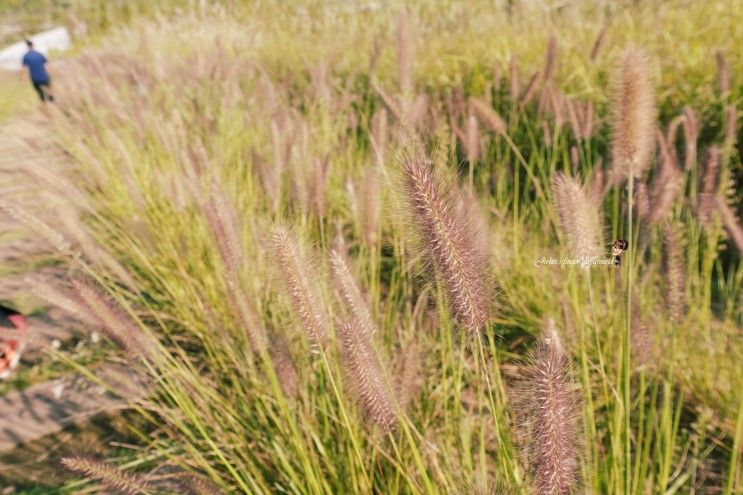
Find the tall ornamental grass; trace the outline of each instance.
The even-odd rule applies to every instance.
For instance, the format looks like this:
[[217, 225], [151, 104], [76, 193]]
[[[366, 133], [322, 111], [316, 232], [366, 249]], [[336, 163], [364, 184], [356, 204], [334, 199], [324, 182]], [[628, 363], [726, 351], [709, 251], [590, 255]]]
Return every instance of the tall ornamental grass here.
[[[678, 42], [657, 38], [641, 5], [587, 36], [583, 30], [526, 31], [526, 7], [514, 7], [512, 26], [490, 42], [498, 18], [443, 5], [438, 23], [460, 22], [457, 30], [436, 35], [429, 6], [415, 3], [405, 11], [364, 11], [356, 4], [309, 7], [285, 10], [280, 29], [257, 8], [242, 24], [225, 9], [139, 24], [70, 60], [55, 82], [59, 96], [49, 124], [74, 163], [70, 175], [79, 220], [44, 226], [44, 233], [67, 249], [57, 253], [79, 271], [58, 299], [71, 309], [87, 306], [120, 349], [110, 358], [127, 360], [149, 378], [150, 394], [132, 404], [142, 419], [130, 463], [118, 466], [80, 457], [64, 463], [92, 483], [139, 492], [412, 493], [740, 493], [743, 434], [740, 227], [736, 191], [740, 162], [732, 121], [741, 94], [732, 83], [719, 89], [699, 58], [735, 49], [730, 39], [689, 39], [696, 19], [675, 5], [658, 7], [667, 20], [685, 16]], [[703, 97], [682, 102], [681, 76], [699, 68], [690, 82]], [[619, 237], [630, 241], [620, 266], [615, 268], [609, 245]], [[574, 8], [554, 15], [555, 27], [569, 25]], [[480, 46], [457, 44], [468, 36], [484, 40]], [[723, 80], [740, 78], [735, 63]], [[608, 71], [617, 73], [615, 86], [606, 84]], [[539, 54], [525, 54], [534, 37]], [[362, 18], [370, 30], [354, 30]], [[447, 50], [462, 48], [455, 60]]]

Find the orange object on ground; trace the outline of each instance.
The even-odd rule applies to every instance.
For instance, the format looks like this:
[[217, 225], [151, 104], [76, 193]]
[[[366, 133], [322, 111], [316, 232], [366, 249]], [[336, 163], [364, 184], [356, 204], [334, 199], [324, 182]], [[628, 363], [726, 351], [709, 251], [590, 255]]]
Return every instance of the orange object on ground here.
[[12, 338], [5, 336], [0, 337], [0, 379], [7, 378], [18, 364], [26, 342], [27, 322], [26, 318], [21, 314], [16, 311], [0, 305], [0, 327], [12, 331], [17, 332], [19, 338]]

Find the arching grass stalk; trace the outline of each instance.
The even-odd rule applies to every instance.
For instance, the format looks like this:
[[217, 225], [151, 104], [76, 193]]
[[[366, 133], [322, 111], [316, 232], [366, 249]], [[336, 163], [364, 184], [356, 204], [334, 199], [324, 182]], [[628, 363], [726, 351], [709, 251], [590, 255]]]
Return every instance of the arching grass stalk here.
[[[586, 345], [585, 333], [585, 324], [581, 320], [580, 329], [580, 356], [583, 385], [585, 392], [584, 397], [587, 402], [585, 418], [588, 431], [588, 441], [593, 450], [592, 455], [594, 466], [593, 472], [598, 474], [598, 465], [599, 455], [597, 439], [597, 433], [595, 417], [595, 413]], [[598, 324], [596, 316], [596, 307], [593, 292], [591, 270], [586, 270], [584, 274], [588, 290], [594, 333], [596, 340], [596, 350], [599, 361], [599, 366], [602, 381], [604, 396], [608, 400], [609, 396], [607, 380], [606, 379], [603, 353], [599, 344], [598, 333]]]
[[[505, 133], [501, 135], [512, 151], [527, 173], [527, 176], [534, 186], [538, 198], [546, 202], [547, 199], [538, 179], [534, 174], [531, 167], [509, 135]], [[513, 247], [514, 251], [518, 251], [519, 247], [518, 245], [520, 220], [519, 196], [520, 192], [520, 185], [518, 168], [514, 168], [514, 179], [513, 192], [514, 196], [513, 213]], [[548, 213], [548, 217], [553, 226], [557, 227], [557, 222], [553, 214]]]
[[610, 171], [609, 185], [618, 185], [627, 179], [627, 202], [628, 227], [627, 238], [630, 242], [631, 250], [627, 257], [627, 283], [626, 328], [622, 345], [622, 357], [620, 381], [621, 401], [624, 419], [624, 493], [630, 493], [632, 475], [631, 464], [631, 382], [630, 356], [631, 326], [631, 312], [633, 281], [632, 273], [636, 240], [633, 235], [633, 208], [634, 180], [641, 177], [649, 166], [654, 149], [654, 129], [656, 122], [655, 90], [650, 74], [648, 57], [643, 50], [631, 47], [624, 52], [614, 72], [612, 156], [612, 167]]
[[[659, 493], [667, 492], [668, 483], [674, 479], [672, 471], [675, 453], [677, 452], [677, 443], [683, 405], [683, 395], [675, 391], [672, 379], [675, 372], [674, 367], [676, 352], [676, 342], [673, 341], [668, 361], [669, 365], [666, 371], [661, 375], [663, 378], [662, 383], [655, 385], [662, 391], [657, 393], [663, 398], [658, 425], [657, 438], [653, 439], [657, 442], [656, 452], [653, 453], [659, 465], [656, 485]], [[674, 393], [679, 394], [674, 404]], [[657, 411], [654, 407], [653, 414], [658, 415]]]
[[322, 362], [331, 385], [344, 425], [348, 432], [352, 447], [359, 463], [359, 467], [361, 468], [366, 491], [371, 491], [371, 482], [369, 476], [365, 467], [363, 458], [360, 447], [358, 443], [347, 412], [344, 406], [344, 400], [333, 376], [331, 367], [324, 349], [321, 348], [319, 353], [322, 359]]
[[731, 455], [729, 463], [727, 479], [724, 491], [724, 495], [731, 495], [734, 493], [740, 493], [737, 491], [733, 491], [737, 488], [740, 489], [740, 485], [735, 486], [736, 472], [740, 473], [741, 467], [741, 462], [740, 453], [743, 447], [743, 398], [741, 398], [739, 402], [736, 424], [735, 435], [732, 446]]
[[[497, 350], [492, 341], [490, 341], [490, 349], [493, 361], [492, 365], [495, 372], [495, 384], [491, 383], [490, 376], [490, 370], [485, 355], [481, 339], [477, 337], [477, 350], [481, 369], [486, 381], [489, 405], [493, 418], [498, 445], [499, 459], [502, 468], [507, 474], [515, 485], [519, 487], [521, 493], [526, 493], [518, 464], [512, 454], [513, 452], [510, 432], [503, 426], [509, 424], [508, 419], [505, 413], [506, 395], [500, 372], [499, 360], [497, 356]], [[498, 406], [493, 391], [494, 386], [497, 394]]]

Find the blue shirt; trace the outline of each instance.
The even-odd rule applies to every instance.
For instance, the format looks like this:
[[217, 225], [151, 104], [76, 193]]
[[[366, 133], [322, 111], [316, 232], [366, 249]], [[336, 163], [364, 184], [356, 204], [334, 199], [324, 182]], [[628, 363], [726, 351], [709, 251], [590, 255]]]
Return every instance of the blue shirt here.
[[49, 76], [45, 68], [45, 64], [47, 61], [46, 57], [42, 54], [34, 50], [29, 50], [24, 56], [22, 62], [23, 66], [28, 66], [31, 80], [35, 83], [49, 83]]

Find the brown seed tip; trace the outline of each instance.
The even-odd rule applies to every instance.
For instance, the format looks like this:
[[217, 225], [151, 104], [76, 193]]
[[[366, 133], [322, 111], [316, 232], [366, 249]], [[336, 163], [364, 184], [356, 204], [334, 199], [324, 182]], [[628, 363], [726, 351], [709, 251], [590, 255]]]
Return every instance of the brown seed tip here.
[[716, 206], [725, 227], [729, 236], [733, 241], [740, 254], [743, 254], [743, 227], [733, 208], [731, 208], [724, 196], [718, 195], [715, 199]]
[[553, 34], [549, 39], [547, 47], [543, 77], [544, 82], [548, 82], [552, 80], [558, 67], [559, 45], [556, 37]]

